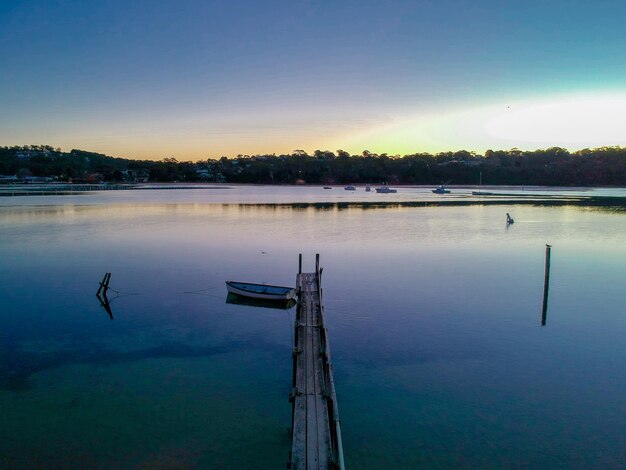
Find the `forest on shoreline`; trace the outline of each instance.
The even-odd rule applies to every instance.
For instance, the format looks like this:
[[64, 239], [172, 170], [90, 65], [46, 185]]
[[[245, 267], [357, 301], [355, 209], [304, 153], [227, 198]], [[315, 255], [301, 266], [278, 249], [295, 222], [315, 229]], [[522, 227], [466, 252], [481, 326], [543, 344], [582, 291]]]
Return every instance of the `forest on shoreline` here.
[[603, 147], [572, 152], [559, 147], [531, 151], [511, 150], [487, 150], [483, 156], [464, 150], [436, 153], [418, 153], [403, 155], [376, 154], [366, 150], [356, 156], [342, 150], [334, 152], [317, 150], [311, 154], [301, 150], [294, 150], [291, 154], [242, 155], [232, 158], [208, 159], [195, 162], [166, 158], [157, 161], [125, 159], [77, 149], [67, 152], [46, 145], [0, 146], [0, 182], [9, 183], [52, 181], [79, 182], [210, 182], [284, 184], [346, 184], [350, 183], [391, 184], [478, 184], [481, 177], [483, 184], [494, 185], [622, 186], [626, 185], [626, 147]]

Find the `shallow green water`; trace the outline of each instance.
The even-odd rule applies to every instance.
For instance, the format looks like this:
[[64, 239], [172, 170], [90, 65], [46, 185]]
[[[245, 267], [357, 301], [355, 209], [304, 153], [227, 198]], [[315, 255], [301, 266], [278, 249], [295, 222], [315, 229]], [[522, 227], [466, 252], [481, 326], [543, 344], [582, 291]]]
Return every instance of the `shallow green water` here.
[[[569, 207], [492, 206], [322, 210], [199, 202], [197, 193], [176, 192], [176, 205], [143, 194], [85, 196], [86, 205], [74, 199], [24, 198], [0, 205], [0, 411], [0, 468], [284, 468], [290, 446], [291, 324], [295, 312], [226, 304], [225, 279], [294, 285], [298, 252], [305, 253], [305, 268], [312, 269], [314, 252], [322, 253], [327, 322], [330, 330], [347, 466], [354, 468], [622, 468], [626, 459], [626, 317], [623, 282], [626, 277], [626, 214]], [[553, 245], [551, 287], [547, 326], [540, 327], [545, 242]], [[111, 302], [112, 321], [93, 295], [105, 271], [112, 272], [111, 286], [123, 294]], [[517, 223], [505, 228], [504, 213], [513, 213]], [[231, 203], [251, 196], [245, 193], [233, 197]]]

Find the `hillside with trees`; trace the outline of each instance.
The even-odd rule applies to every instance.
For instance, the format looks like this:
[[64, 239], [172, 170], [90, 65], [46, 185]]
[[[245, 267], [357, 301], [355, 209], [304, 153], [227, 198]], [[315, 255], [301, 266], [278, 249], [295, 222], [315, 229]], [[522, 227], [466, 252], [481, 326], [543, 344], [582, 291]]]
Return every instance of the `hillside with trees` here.
[[336, 152], [317, 150], [311, 154], [299, 149], [285, 155], [239, 155], [234, 158], [209, 159], [195, 162], [181, 162], [174, 158], [165, 158], [158, 161], [125, 159], [77, 149], [67, 152], [45, 145], [0, 147], [0, 172], [3, 181], [30, 181], [43, 178], [54, 181], [79, 182], [212, 182], [286, 184], [345, 184], [349, 183], [430, 184], [478, 184], [480, 172], [484, 184], [514, 185], [605, 186], [626, 186], [626, 147], [604, 147], [573, 152], [557, 147], [531, 151], [511, 150], [487, 150], [483, 156], [463, 150], [437, 153], [418, 153], [403, 155], [376, 154], [366, 150], [356, 156], [342, 150]]

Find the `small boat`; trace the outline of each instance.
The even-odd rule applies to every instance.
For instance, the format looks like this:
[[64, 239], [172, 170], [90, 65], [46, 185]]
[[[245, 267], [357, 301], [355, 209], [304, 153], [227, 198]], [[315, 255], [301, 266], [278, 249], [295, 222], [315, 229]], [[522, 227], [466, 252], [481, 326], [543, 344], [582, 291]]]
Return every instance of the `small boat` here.
[[228, 292], [242, 296], [258, 299], [269, 300], [287, 300], [292, 299], [295, 295], [295, 289], [290, 287], [279, 286], [260, 284], [231, 281], [226, 281], [226, 284]]
[[495, 194], [491, 192], [481, 191], [480, 189], [482, 186], [482, 171], [480, 172], [479, 183], [479, 189], [475, 191], [472, 191], [471, 195], [480, 196], [492, 195]]
[[379, 193], [397, 193], [397, 191], [396, 189], [392, 189], [387, 186], [381, 186], [383, 187], [376, 188], [376, 192]]
[[442, 184], [435, 189], [432, 190], [433, 193], [438, 194], [446, 194], [452, 192], [449, 190], [445, 189], [445, 188]]
[[324, 186], [323, 189], [332, 189], [332, 187], [328, 186]]
[[356, 189], [353, 185], [349, 185], [344, 188], [344, 189], [348, 191], [355, 191]]

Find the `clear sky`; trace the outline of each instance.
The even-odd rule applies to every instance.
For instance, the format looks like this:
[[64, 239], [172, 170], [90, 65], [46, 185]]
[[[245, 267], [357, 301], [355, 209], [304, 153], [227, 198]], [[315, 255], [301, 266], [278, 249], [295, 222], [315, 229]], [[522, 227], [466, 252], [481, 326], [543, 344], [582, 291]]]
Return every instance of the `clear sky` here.
[[296, 1], [190, 0], [0, 1], [0, 145], [48, 144], [66, 149], [78, 148], [133, 158], [195, 160], [213, 157], [319, 149], [397, 153], [466, 149], [481, 152], [488, 148], [537, 148], [560, 146], [575, 149], [589, 146], [626, 145], [626, 33], [626, 1], [528, 0]]

